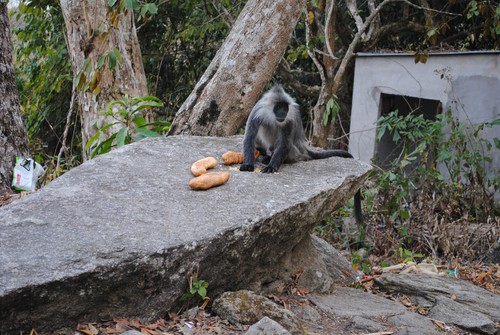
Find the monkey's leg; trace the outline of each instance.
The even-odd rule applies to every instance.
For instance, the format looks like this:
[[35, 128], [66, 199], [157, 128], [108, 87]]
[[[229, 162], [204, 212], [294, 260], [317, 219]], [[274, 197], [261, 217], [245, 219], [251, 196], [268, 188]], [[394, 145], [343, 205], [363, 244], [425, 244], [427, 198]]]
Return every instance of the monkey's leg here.
[[273, 173], [278, 171], [281, 165], [289, 154], [292, 143], [291, 132], [292, 122], [280, 129], [280, 133], [277, 140], [275, 145], [273, 145], [274, 150], [271, 157], [269, 164], [264, 168], [262, 170], [263, 173]]

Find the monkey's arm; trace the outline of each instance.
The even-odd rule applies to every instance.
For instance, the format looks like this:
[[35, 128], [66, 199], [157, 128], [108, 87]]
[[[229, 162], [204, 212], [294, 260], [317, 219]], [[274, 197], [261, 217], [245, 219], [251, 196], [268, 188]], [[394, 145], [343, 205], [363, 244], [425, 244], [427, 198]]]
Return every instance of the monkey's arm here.
[[255, 142], [256, 138], [260, 125], [259, 119], [254, 117], [253, 111], [250, 116], [246, 126], [243, 144], [243, 148], [244, 160], [243, 164], [240, 165], [240, 171], [254, 171], [255, 157]]

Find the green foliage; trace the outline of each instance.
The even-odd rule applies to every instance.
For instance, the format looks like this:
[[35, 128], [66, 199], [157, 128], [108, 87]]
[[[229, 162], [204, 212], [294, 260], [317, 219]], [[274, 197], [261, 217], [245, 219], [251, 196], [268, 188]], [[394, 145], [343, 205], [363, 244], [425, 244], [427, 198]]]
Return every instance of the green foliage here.
[[[339, 244], [342, 248], [351, 248], [358, 249], [362, 247], [370, 248], [371, 247], [364, 238], [366, 231], [364, 227], [359, 227], [353, 224], [349, 224], [350, 219], [349, 218], [353, 216], [354, 206], [354, 200], [352, 197], [344, 206], [340, 208], [332, 215], [325, 216], [321, 222], [314, 229], [315, 234], [335, 244]], [[361, 190], [367, 206], [371, 206], [373, 199], [373, 189]]]
[[[465, 48], [470, 49], [497, 49], [500, 45], [500, 5], [498, 2], [473, 0], [471, 1], [449, 1], [448, 8], [451, 12], [456, 13], [461, 15], [439, 15], [431, 20], [429, 16], [425, 22], [427, 32], [423, 39], [423, 44], [432, 46], [437, 45], [444, 40], [448, 43], [453, 43], [455, 47], [461, 49]], [[467, 31], [464, 37], [456, 39], [457, 33]]]
[[[427, 189], [433, 192], [437, 190], [446, 190], [448, 199], [452, 202], [467, 204], [470, 210], [475, 217], [485, 220], [492, 207], [491, 197], [499, 185], [499, 177], [488, 177], [485, 170], [485, 163], [491, 163], [491, 158], [487, 155], [493, 149], [493, 143], [481, 137], [480, 133], [484, 128], [491, 127], [499, 124], [500, 120], [473, 125], [460, 122], [452, 116], [451, 110], [437, 116], [437, 120], [427, 120], [421, 115], [410, 114], [405, 116], [399, 116], [397, 110], [379, 119], [378, 140], [388, 131], [395, 143], [402, 142], [402, 148], [398, 159], [392, 162], [390, 169], [380, 172], [378, 180], [381, 193], [390, 189], [394, 192], [391, 198], [387, 203], [387, 209], [391, 214], [391, 219], [409, 220], [411, 213], [406, 204], [411, 201], [412, 192], [418, 188]], [[494, 140], [495, 144], [498, 150], [498, 140]], [[443, 168], [448, 174], [443, 175]]]
[[320, 225], [316, 226], [314, 229], [315, 233], [325, 238], [330, 238], [341, 233], [341, 223], [336, 220], [331, 216], [327, 216], [321, 221]]
[[[18, 9], [11, 12], [11, 16], [17, 23], [12, 26], [14, 51], [14, 65], [16, 69], [17, 83], [22, 110], [23, 120], [29, 140], [41, 148], [49, 155], [55, 155], [58, 151], [71, 98], [72, 78], [72, 70], [63, 34], [64, 28], [64, 21], [58, 1], [45, 0], [41, 1], [26, 1], [20, 1]], [[72, 148], [78, 151], [78, 142], [76, 139], [72, 144]]]
[[[147, 108], [162, 107], [163, 103], [156, 97], [150, 96], [131, 98], [126, 95], [120, 100], [115, 100], [108, 103], [107, 108], [100, 112], [105, 116], [107, 120], [113, 120], [105, 125], [100, 118], [92, 121], [90, 126], [97, 126], [98, 130], [94, 136], [90, 138], [86, 145], [86, 150], [90, 149], [92, 159], [97, 155], [109, 152], [112, 148], [122, 146], [142, 139], [148, 137], [158, 137], [162, 136], [159, 132], [167, 132], [170, 126], [170, 122], [147, 122], [140, 112]], [[109, 129], [116, 128], [117, 125], [120, 129], [108, 135]]]
[[206, 298], [207, 294], [208, 282], [197, 278], [193, 278], [192, 283], [190, 286], [189, 290], [181, 295], [180, 300], [183, 301], [187, 301], [192, 299], [193, 297], [198, 296], [203, 300]]
[[112, 70], [116, 67], [117, 63], [121, 63], [122, 59], [122, 56], [120, 52], [117, 48], [113, 48], [113, 49], [109, 51], [104, 53], [98, 60], [96, 64], [92, 64], [89, 59], [86, 59], [83, 64], [82, 69], [76, 76], [77, 80], [76, 82], [76, 86], [78, 90], [89, 90], [96, 96], [100, 93], [101, 89], [100, 81], [102, 74], [102, 70], [106, 64], [108, 69]]
[[356, 271], [360, 271], [360, 270], [365, 274], [370, 274], [371, 270], [371, 263], [367, 257], [362, 254], [354, 252], [355, 253], [351, 253], [351, 262], [352, 268]]
[[410, 250], [400, 247], [399, 249], [398, 247], [398, 252], [399, 256], [405, 264], [406, 263], [411, 262], [416, 262], [418, 258], [419, 259], [425, 258], [425, 255], [424, 255], [420, 253], [414, 253]]
[[490, 141], [480, 135], [485, 128], [499, 127], [500, 119], [474, 125], [467, 122], [460, 122], [449, 109], [444, 113], [436, 116], [436, 120], [428, 120], [419, 114], [400, 115], [396, 110], [379, 119], [378, 140], [388, 133], [394, 142], [399, 144], [399, 155], [388, 168], [377, 172], [375, 184], [377, 185], [373, 215], [378, 222], [383, 222], [383, 231], [374, 231], [379, 235], [374, 238], [377, 244], [373, 247], [380, 252], [394, 244], [399, 244], [397, 254], [405, 261], [423, 257], [421, 251], [437, 256], [440, 252], [447, 256], [460, 254], [465, 257], [464, 249], [469, 255], [473, 254], [472, 245], [478, 244], [477, 240], [471, 239], [455, 242], [448, 240], [449, 236], [445, 222], [464, 222], [464, 229], [471, 223], [495, 222], [494, 194], [500, 185], [500, 170], [488, 175], [485, 166], [491, 162], [490, 154], [492, 150], [500, 150], [500, 141], [496, 138]]
[[[154, 20], [150, 20], [143, 24], [138, 32], [149, 89], [152, 94], [165, 101], [166, 119], [171, 119], [189, 94], [212, 60], [230, 29], [221, 15], [222, 9], [216, 8], [211, 4], [194, 0], [173, 0], [168, 2], [162, 1], [157, 7], [157, 13]], [[235, 19], [245, 2], [224, 0], [217, 2], [217, 6], [223, 7]]]
[[153, 2], [147, 2], [135, 0], [108, 0], [108, 4], [110, 8], [113, 13], [110, 17], [112, 23], [116, 26], [118, 22], [119, 18], [118, 14], [124, 13], [127, 10], [133, 11], [137, 13], [137, 20], [140, 21], [143, 19], [148, 18], [158, 13], [158, 9], [157, 5]]
[[293, 63], [299, 59], [308, 59], [308, 53], [307, 49], [305, 45], [300, 45], [295, 48], [289, 48], [287, 51], [286, 56], [287, 60], [288, 60]]
[[340, 106], [338, 102], [338, 97], [334, 95], [334, 96], [331, 97], [327, 103], [325, 112], [323, 113], [323, 117], [322, 121], [324, 126], [327, 126], [329, 122], [335, 118], [340, 111]]

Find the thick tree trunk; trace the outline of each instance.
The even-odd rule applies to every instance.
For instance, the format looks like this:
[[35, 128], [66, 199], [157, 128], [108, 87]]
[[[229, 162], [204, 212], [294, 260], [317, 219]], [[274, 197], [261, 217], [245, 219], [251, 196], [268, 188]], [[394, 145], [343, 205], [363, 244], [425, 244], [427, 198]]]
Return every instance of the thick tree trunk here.
[[187, 99], [176, 114], [169, 134], [187, 134], [200, 135], [227, 136], [235, 134], [243, 123], [271, 77], [285, 51], [302, 9], [305, 4], [305, 0], [281, 0], [271, 1], [249, 0], [234, 24], [231, 31], [208, 68]]
[[[75, 80], [80, 80], [76, 77], [81, 73], [86, 59], [91, 64], [92, 74], [86, 81], [96, 80], [89, 89], [80, 89], [78, 93], [79, 109], [82, 126], [82, 141], [83, 147], [98, 129], [89, 127], [89, 122], [95, 119], [104, 119], [99, 111], [105, 108], [106, 104], [111, 100], [120, 99], [126, 94], [132, 97], [144, 96], [148, 94], [146, 80], [141, 53], [131, 12], [127, 10], [118, 16], [118, 20], [114, 20], [107, 0], [60, 0], [66, 25], [68, 49], [72, 61]], [[108, 67], [108, 61], [98, 70], [98, 62], [101, 57], [114, 50], [116, 48], [122, 56], [121, 62], [118, 58], [115, 68]], [[118, 129], [110, 129], [111, 133]]]
[[0, 0], [0, 197], [10, 189], [14, 159], [16, 155], [28, 155], [27, 140], [20, 113], [20, 106], [16, 84], [14, 69], [12, 62], [11, 43], [9, 24], [6, 1]]
[[335, 66], [335, 26], [337, 11], [337, 0], [327, 0], [326, 2], [325, 39], [323, 62], [325, 73], [323, 85], [317, 102], [313, 110], [314, 119], [313, 120], [313, 132], [311, 141], [313, 145], [324, 148], [330, 148], [328, 141], [328, 137], [332, 122], [335, 122], [330, 117], [325, 125], [323, 121], [323, 115], [326, 111], [328, 100], [334, 96], [337, 93], [332, 91]]

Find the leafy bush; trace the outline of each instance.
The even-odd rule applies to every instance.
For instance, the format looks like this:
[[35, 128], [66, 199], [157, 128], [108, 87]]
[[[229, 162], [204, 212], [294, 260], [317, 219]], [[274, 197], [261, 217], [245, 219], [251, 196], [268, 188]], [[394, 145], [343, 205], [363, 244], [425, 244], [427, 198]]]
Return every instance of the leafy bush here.
[[[56, 155], [61, 145], [61, 140], [64, 129], [66, 116], [71, 99], [72, 77], [71, 63], [69, 58], [63, 33], [65, 25], [60, 6], [57, 1], [30, 1], [24, 0], [19, 2], [18, 8], [11, 11], [14, 54], [14, 65], [16, 69], [17, 84], [22, 111], [23, 120], [31, 147], [30, 151], [40, 153], [48, 157]], [[75, 156], [79, 154], [80, 145], [79, 138], [71, 142], [70, 151]], [[79, 126], [75, 120], [74, 132], [78, 137], [79, 131]]]
[[[130, 98], [126, 95], [120, 100], [115, 100], [108, 103], [107, 108], [101, 111], [103, 115], [112, 121], [103, 125], [102, 119], [96, 119], [91, 122], [90, 126], [97, 126], [98, 130], [94, 136], [90, 138], [86, 145], [86, 150], [91, 150], [91, 159], [97, 155], [109, 152], [112, 148], [122, 146], [142, 139], [148, 137], [158, 137], [162, 136], [159, 132], [166, 132], [169, 128], [171, 123], [162, 121], [147, 122], [141, 111], [148, 108], [158, 107], [162, 107], [163, 103], [156, 97], [150, 96]], [[115, 131], [108, 135], [108, 129], [115, 129], [119, 126], [119, 130]]]
[[495, 216], [494, 194], [498, 191], [500, 170], [488, 176], [485, 166], [492, 161], [489, 155], [493, 148], [500, 149], [500, 141], [496, 137], [492, 142], [483, 138], [479, 135], [483, 129], [500, 125], [500, 119], [475, 125], [462, 122], [452, 116], [451, 110], [437, 116], [435, 121], [425, 119], [422, 115], [410, 114], [402, 117], [397, 110], [379, 118], [379, 139], [387, 132], [391, 135], [393, 141], [400, 144], [401, 152], [387, 170], [377, 171], [376, 184], [377, 188], [372, 219], [372, 236], [374, 252], [380, 254], [388, 254], [388, 250], [408, 250], [437, 257], [441, 256], [462, 257], [466, 259], [472, 259], [485, 250], [495, 239], [494, 231], [500, 227], [500, 222]]
[[[437, 259], [441, 257], [460, 258], [464, 261], [476, 259], [486, 251], [498, 238], [500, 220], [496, 215], [494, 195], [500, 184], [500, 170], [487, 174], [486, 165], [491, 163], [490, 152], [500, 149], [500, 142], [497, 137], [490, 141], [480, 137], [482, 129], [500, 126], [500, 119], [475, 125], [459, 122], [449, 110], [430, 121], [417, 114], [402, 115], [396, 110], [380, 118], [378, 136], [379, 140], [386, 132], [398, 145], [399, 153], [386, 169], [378, 168], [367, 183], [368, 188], [363, 190], [365, 216], [368, 220], [367, 240], [360, 241], [361, 232], [353, 228], [346, 219], [351, 213], [353, 205], [352, 201], [322, 222], [315, 229], [316, 233], [343, 248], [353, 249], [362, 248], [370, 252], [372, 259], [400, 261], [420, 260], [427, 256]], [[366, 264], [353, 256], [353, 264], [362, 265], [365, 272]]]

